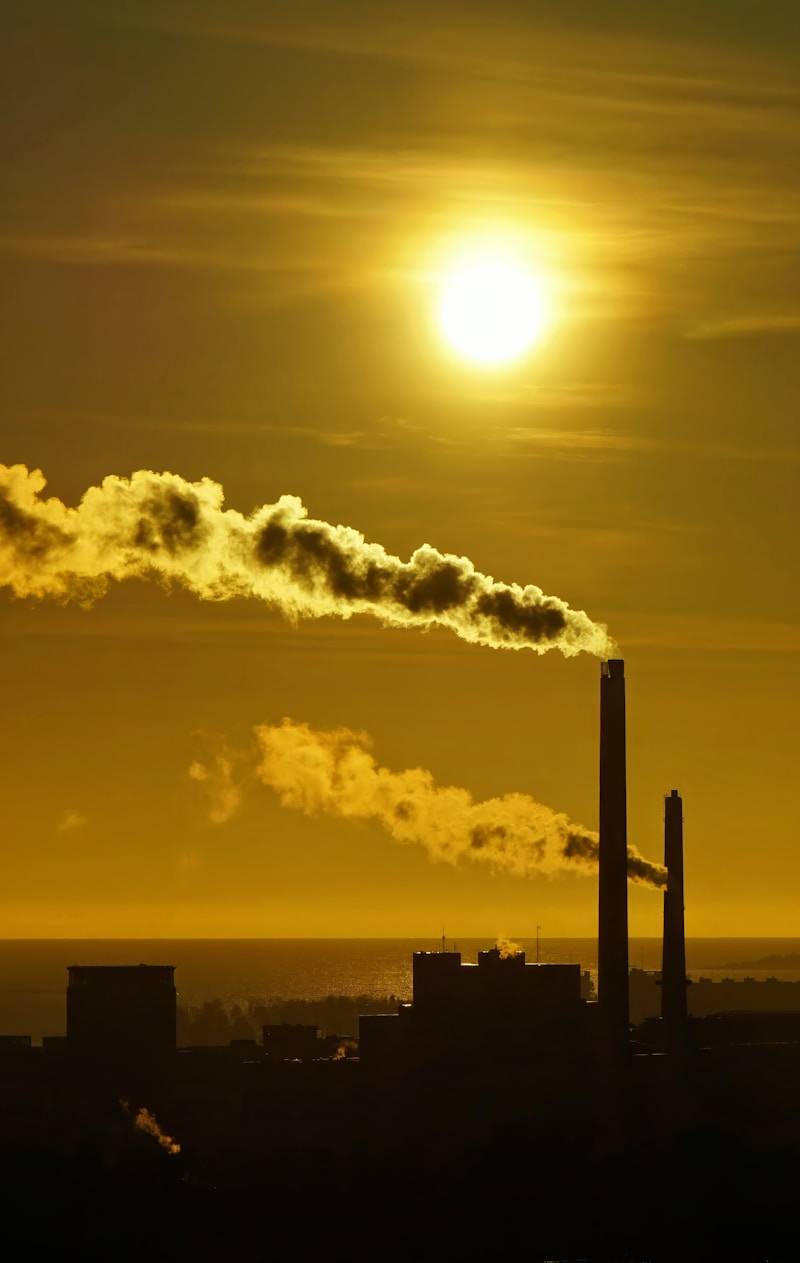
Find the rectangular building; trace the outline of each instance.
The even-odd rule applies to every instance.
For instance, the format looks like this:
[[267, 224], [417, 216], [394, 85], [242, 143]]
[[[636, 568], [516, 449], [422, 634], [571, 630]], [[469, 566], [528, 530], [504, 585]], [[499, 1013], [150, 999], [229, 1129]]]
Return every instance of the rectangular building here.
[[367, 1065], [473, 1059], [487, 1057], [523, 1057], [553, 1046], [572, 1047], [582, 1039], [585, 1003], [581, 995], [581, 972], [578, 964], [527, 964], [524, 952], [505, 954], [495, 948], [479, 953], [477, 964], [463, 964], [459, 952], [416, 952], [413, 956], [413, 1003], [400, 1006], [397, 1015], [362, 1016], [359, 1023], [361, 1060]]
[[174, 965], [140, 965], [127, 966], [95, 966], [76, 965], [68, 967], [67, 1010], [67, 1038], [70, 1055], [79, 1061], [139, 1064], [143, 1070], [162, 1065], [174, 1055], [176, 1044], [176, 991], [174, 983]]

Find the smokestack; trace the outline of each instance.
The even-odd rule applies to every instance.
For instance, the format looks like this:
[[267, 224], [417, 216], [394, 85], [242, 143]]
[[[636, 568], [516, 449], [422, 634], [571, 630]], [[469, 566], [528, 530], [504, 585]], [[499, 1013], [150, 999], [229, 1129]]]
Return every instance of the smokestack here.
[[687, 1017], [686, 971], [684, 923], [683, 824], [682, 798], [674, 788], [665, 799], [665, 864], [668, 876], [664, 899], [662, 978], [662, 1016], [664, 1023], [674, 1030], [679, 1029]]
[[628, 1035], [629, 1010], [627, 878], [626, 728], [624, 662], [620, 659], [611, 659], [601, 664], [600, 716], [599, 862], [598, 999], [609, 1035], [616, 1040], [624, 1041]]

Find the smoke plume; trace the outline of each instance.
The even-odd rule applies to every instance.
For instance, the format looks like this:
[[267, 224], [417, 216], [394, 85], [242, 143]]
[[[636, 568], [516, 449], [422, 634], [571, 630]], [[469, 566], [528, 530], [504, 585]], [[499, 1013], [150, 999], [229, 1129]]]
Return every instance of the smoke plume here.
[[236, 778], [234, 768], [235, 758], [225, 751], [216, 756], [211, 764], [195, 761], [190, 765], [188, 772], [189, 778], [204, 785], [208, 788], [209, 810], [209, 817], [212, 823], [219, 824], [225, 823], [237, 813], [241, 805], [242, 797], [242, 786]]
[[521, 945], [507, 938], [500, 937], [496, 940], [495, 947], [499, 953], [501, 959], [505, 960], [520, 955], [523, 951]]
[[[173, 1157], [181, 1152], [181, 1145], [173, 1138], [162, 1131], [154, 1115], [145, 1107], [141, 1107], [133, 1117], [133, 1124], [136, 1129], [154, 1138], [165, 1151]], [[126, 1113], [131, 1114], [127, 1101], [122, 1101], [122, 1108]]]
[[[491, 870], [523, 876], [572, 869], [587, 872], [596, 866], [599, 856], [598, 835], [521, 792], [477, 802], [466, 788], [437, 785], [430, 771], [418, 768], [395, 772], [380, 766], [373, 756], [368, 735], [342, 728], [322, 732], [287, 718], [279, 724], [256, 727], [255, 777], [274, 792], [282, 805], [312, 815], [327, 815], [345, 819], [377, 821], [396, 842], [423, 846], [432, 860], [456, 864], [466, 860], [487, 865]], [[204, 770], [196, 776], [211, 794], [211, 819], [230, 818], [224, 811], [230, 779], [229, 770], [216, 760], [192, 765]], [[628, 879], [657, 887], [665, 885], [666, 871], [628, 846]], [[218, 792], [222, 797], [222, 809], [214, 798]]]
[[46, 483], [41, 471], [0, 465], [0, 582], [17, 596], [93, 602], [115, 581], [142, 577], [182, 586], [202, 599], [222, 601], [237, 597], [259, 598], [291, 618], [369, 614], [388, 626], [425, 628], [444, 626], [466, 641], [496, 648], [531, 649], [541, 654], [555, 647], [568, 657], [584, 651], [605, 658], [614, 652], [605, 627], [535, 586], [501, 583], [477, 571], [469, 559], [439, 552], [425, 543], [404, 562], [349, 527], [311, 519], [299, 498], [287, 495], [246, 515], [223, 507], [223, 488], [206, 477], [193, 484], [174, 474], [138, 471], [129, 478], [110, 476], [86, 491], [76, 509], [42, 495]]

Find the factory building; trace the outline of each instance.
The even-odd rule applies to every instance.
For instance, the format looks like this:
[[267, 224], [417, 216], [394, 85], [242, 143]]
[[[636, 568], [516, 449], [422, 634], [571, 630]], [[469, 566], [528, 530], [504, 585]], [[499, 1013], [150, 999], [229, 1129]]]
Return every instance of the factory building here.
[[174, 983], [174, 965], [100, 966], [72, 965], [68, 969], [67, 1006], [67, 1043], [70, 1057], [75, 1064], [99, 1067], [135, 1067], [144, 1073], [165, 1068], [174, 1056], [176, 1045], [176, 991]]
[[298, 1060], [304, 1061], [322, 1056], [325, 1047], [319, 1036], [319, 1031], [316, 1025], [281, 1023], [279, 1024], [267, 1024], [262, 1027], [262, 1039], [263, 1051], [271, 1061]]
[[[523, 953], [507, 955], [496, 949], [479, 953], [477, 965], [464, 964], [458, 952], [416, 952], [413, 958], [413, 999], [394, 1014], [361, 1017], [359, 1027], [360, 1054], [365, 1066], [488, 1055], [509, 1055], [559, 1046], [565, 1055], [586, 1048], [587, 1040], [614, 1056], [626, 1056], [630, 1032], [629, 1007], [626, 710], [624, 661], [615, 658], [601, 664], [600, 700], [598, 932], [598, 1004], [586, 1003], [581, 997], [580, 967], [576, 964], [528, 964]], [[682, 799], [674, 790], [665, 805], [665, 864], [669, 875], [664, 897], [664, 1020], [676, 1032], [686, 1020], [686, 984], [683, 905]]]
[[578, 964], [528, 964], [523, 953], [508, 955], [496, 949], [479, 953], [476, 966], [462, 963], [459, 952], [415, 953], [413, 959], [413, 1000], [393, 1014], [365, 1016], [359, 1022], [360, 1057], [366, 1066], [450, 1057], [514, 1054], [560, 1045], [565, 1053], [585, 1045], [589, 1031], [612, 1049], [624, 1054], [629, 1037], [629, 980], [628, 957], [626, 716], [624, 661], [614, 658], [601, 664], [600, 695], [598, 980], [598, 1005], [588, 1005], [581, 997], [581, 976]]
[[359, 1023], [359, 1046], [362, 1063], [369, 1067], [393, 1062], [407, 1064], [444, 1060], [501, 1059], [542, 1052], [553, 1045], [580, 1041], [585, 1033], [585, 1003], [581, 996], [581, 972], [578, 964], [527, 964], [524, 952], [506, 953], [494, 948], [479, 952], [476, 964], [464, 963], [459, 952], [416, 952], [413, 956], [413, 1002], [401, 1005], [396, 1014], [363, 1016]]

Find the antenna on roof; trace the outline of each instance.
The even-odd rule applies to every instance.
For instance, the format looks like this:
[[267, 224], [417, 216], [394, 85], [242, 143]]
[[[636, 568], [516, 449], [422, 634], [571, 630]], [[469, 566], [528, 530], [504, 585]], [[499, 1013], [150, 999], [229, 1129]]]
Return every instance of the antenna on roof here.
[[540, 942], [541, 930], [542, 928], [540, 924], [537, 924], [536, 929], [536, 963], [539, 964], [540, 962]]
[[441, 949], [442, 953], [446, 953], [446, 939], [444, 927], [442, 931], [441, 944]]

